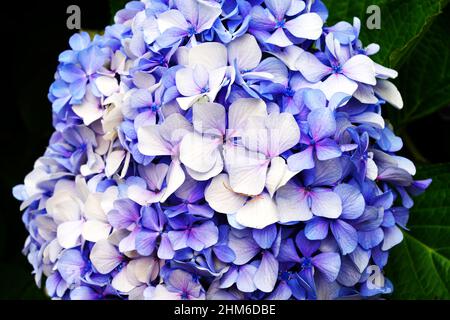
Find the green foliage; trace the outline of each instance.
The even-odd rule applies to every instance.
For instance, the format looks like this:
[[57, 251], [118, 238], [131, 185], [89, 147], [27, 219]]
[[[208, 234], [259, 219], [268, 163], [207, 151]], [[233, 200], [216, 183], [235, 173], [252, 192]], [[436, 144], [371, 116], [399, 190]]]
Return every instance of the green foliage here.
[[446, 9], [444, 13], [439, 15], [426, 34], [417, 45], [412, 55], [399, 70], [399, 78], [398, 83], [404, 99], [405, 107], [401, 112], [391, 112], [390, 117], [398, 128], [413, 121], [431, 114], [445, 107], [450, 105], [450, 39], [449, 32], [450, 10]]
[[395, 288], [392, 298], [399, 299], [450, 299], [450, 164], [434, 165], [419, 168], [419, 178], [433, 177], [433, 183], [426, 193], [416, 199], [416, 205], [412, 210], [408, 226], [411, 230], [404, 233], [404, 241], [391, 252], [386, 275], [393, 281]]

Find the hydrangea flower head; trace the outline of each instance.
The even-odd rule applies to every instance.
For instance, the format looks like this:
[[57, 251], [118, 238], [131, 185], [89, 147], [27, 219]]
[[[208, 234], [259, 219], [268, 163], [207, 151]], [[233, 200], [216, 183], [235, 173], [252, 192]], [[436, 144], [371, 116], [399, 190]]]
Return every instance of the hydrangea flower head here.
[[46, 150], [22, 185], [13, 188], [15, 197], [22, 201], [23, 221], [30, 234], [23, 249], [33, 267], [37, 285], [44, 281], [48, 295], [55, 299], [252, 299], [331, 299], [374, 296], [392, 292], [393, 286], [387, 278], [382, 287], [374, 287], [367, 274], [374, 265], [381, 270], [386, 266], [390, 249], [402, 241], [414, 195], [424, 192], [431, 180], [414, 181], [415, 167], [410, 160], [396, 155], [403, 143], [382, 115], [388, 103], [400, 109], [403, 104], [400, 93], [388, 79], [397, 77], [397, 73], [376, 63], [370, 58], [380, 48], [373, 44], [364, 49], [359, 38], [359, 20], [329, 26], [326, 22], [328, 12], [321, 1], [264, 0], [144, 0], [131, 2], [115, 16], [115, 24], [106, 28], [104, 35], [91, 38], [86, 33], [74, 34], [69, 42], [71, 48], [60, 55], [54, 83], [49, 87], [55, 131]]

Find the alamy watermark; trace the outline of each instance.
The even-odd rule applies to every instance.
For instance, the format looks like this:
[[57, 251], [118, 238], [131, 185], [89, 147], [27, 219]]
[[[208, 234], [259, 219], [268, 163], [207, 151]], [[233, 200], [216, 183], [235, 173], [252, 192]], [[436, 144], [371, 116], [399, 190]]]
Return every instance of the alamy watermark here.
[[77, 5], [70, 5], [69, 7], [68, 5], [66, 12], [69, 16], [66, 21], [66, 25], [69, 30], [80, 30], [81, 28], [81, 10], [79, 6]]
[[379, 6], [375, 5], [370, 5], [366, 10], [366, 14], [370, 15], [369, 16], [366, 21], [366, 27], [370, 30], [377, 30], [381, 29], [381, 9]]

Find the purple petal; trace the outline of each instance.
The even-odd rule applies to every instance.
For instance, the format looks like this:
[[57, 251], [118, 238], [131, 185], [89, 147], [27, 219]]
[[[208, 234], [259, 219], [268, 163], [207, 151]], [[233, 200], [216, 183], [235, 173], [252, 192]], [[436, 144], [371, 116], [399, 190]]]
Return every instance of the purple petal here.
[[358, 243], [358, 235], [356, 231], [352, 226], [345, 222], [341, 220], [337, 220], [333, 222], [332, 221], [331, 225], [331, 230], [341, 250], [343, 255], [345, 255], [354, 251]]
[[336, 130], [336, 121], [333, 113], [330, 109], [326, 108], [320, 108], [318, 109], [314, 109], [308, 116], [308, 122], [313, 138], [317, 142], [323, 139], [334, 135]]
[[307, 239], [303, 230], [296, 235], [295, 242], [300, 251], [303, 255], [305, 257], [312, 257], [313, 254], [319, 249], [320, 245], [320, 241], [315, 241]]
[[314, 148], [310, 147], [305, 150], [299, 153], [293, 155], [288, 158], [287, 162], [290, 170], [293, 171], [301, 171], [314, 168], [315, 164], [313, 154]]
[[271, 247], [275, 240], [277, 235], [277, 229], [276, 225], [271, 225], [261, 230], [255, 229], [254, 229], [252, 233], [254, 239], [262, 249], [268, 249]]
[[279, 267], [278, 262], [275, 258], [270, 252], [266, 251], [263, 255], [261, 262], [255, 274], [254, 281], [256, 287], [260, 290], [264, 292], [272, 292], [275, 286], [277, 280]]
[[314, 188], [310, 194], [311, 200], [311, 210], [314, 215], [327, 218], [334, 219], [338, 218], [342, 212], [342, 202], [339, 196], [334, 192], [324, 188]]
[[329, 252], [327, 253], [322, 253], [316, 256], [312, 260], [312, 262], [315, 267], [321, 271], [321, 272], [329, 282], [335, 281], [338, 275], [341, 265], [341, 261], [339, 253]]
[[159, 233], [151, 231], [143, 230], [141, 230], [136, 236], [136, 248], [137, 252], [143, 256], [150, 256], [153, 252], [156, 246], [156, 241], [159, 235]]
[[319, 218], [314, 218], [306, 224], [305, 229], [305, 235], [307, 239], [312, 240], [322, 240], [326, 238], [328, 234], [329, 224], [325, 219]]
[[218, 229], [216, 225], [211, 221], [207, 221], [209, 222], [204, 223], [200, 226], [192, 229], [189, 235], [188, 241], [188, 245], [193, 249], [197, 251], [200, 251], [204, 249], [212, 246], [217, 243], [218, 239]]
[[80, 251], [78, 250], [72, 249], [70, 250], [65, 250], [58, 261], [56, 267], [60, 274], [62, 278], [66, 281], [68, 285], [75, 284], [79, 283], [81, 281], [81, 277], [86, 264]]
[[238, 277], [236, 281], [237, 288], [241, 291], [244, 292], [253, 292], [257, 289], [254, 283], [254, 279], [257, 269], [255, 266], [251, 265], [245, 265], [240, 268]]
[[342, 152], [339, 146], [334, 140], [327, 138], [325, 138], [316, 144], [316, 150], [317, 158], [322, 161], [324, 161], [340, 157], [342, 154]]
[[365, 202], [364, 198], [357, 188], [353, 186], [346, 184], [339, 184], [334, 190], [335, 193], [338, 194], [342, 201], [342, 213], [341, 217], [344, 219], [355, 219], [360, 217], [364, 213], [365, 207]]

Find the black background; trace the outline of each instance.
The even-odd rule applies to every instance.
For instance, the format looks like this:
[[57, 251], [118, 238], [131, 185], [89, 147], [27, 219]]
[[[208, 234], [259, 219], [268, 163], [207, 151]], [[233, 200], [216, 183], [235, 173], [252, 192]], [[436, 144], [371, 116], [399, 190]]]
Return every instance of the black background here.
[[[76, 31], [67, 29], [66, 22], [68, 15], [65, 11], [70, 4], [78, 4], [81, 9], [82, 29], [101, 30], [111, 22], [110, 7], [108, 0], [82, 1], [15, 1], [12, 8], [2, 9], [2, 58], [0, 66], [2, 73], [0, 117], [0, 189], [1, 194], [0, 209], [0, 299], [37, 299], [46, 297], [36, 287], [30, 274], [32, 269], [20, 253], [27, 233], [22, 225], [18, 202], [12, 197], [11, 190], [14, 185], [20, 184], [27, 173], [31, 171], [34, 161], [44, 153], [49, 138], [53, 130], [51, 126], [51, 105], [47, 99], [48, 88], [53, 81], [59, 53], [67, 49], [69, 37]], [[443, 111], [412, 124], [407, 130], [422, 155], [432, 163], [450, 162], [449, 145], [450, 110], [446, 107]], [[408, 155], [407, 147], [403, 154]]]

